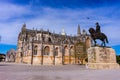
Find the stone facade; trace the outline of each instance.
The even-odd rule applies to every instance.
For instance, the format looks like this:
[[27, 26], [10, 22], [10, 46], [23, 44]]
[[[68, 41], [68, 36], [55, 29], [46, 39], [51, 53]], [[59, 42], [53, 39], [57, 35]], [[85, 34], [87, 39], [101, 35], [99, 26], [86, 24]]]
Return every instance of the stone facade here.
[[86, 48], [90, 46], [91, 42], [90, 40], [90, 36], [87, 34], [85, 30], [84, 29], [82, 33], [81, 34], [80, 27], [78, 24], [78, 29], [77, 36], [70, 36], [65, 34], [64, 29], [61, 34], [57, 34], [53, 32], [54, 33], [49, 32], [49, 29], [48, 31], [42, 30], [44, 29], [38, 30], [34, 30], [26, 29], [26, 24], [24, 24], [22, 28], [20, 34], [19, 32], [17, 48], [16, 61], [18, 63], [37, 64], [46, 65], [53, 65], [70, 64], [77, 64], [75, 63], [74, 50], [74, 44], [78, 42], [82, 42], [86, 44]]
[[12, 49], [8, 51], [7, 50], [6, 57], [6, 61], [9, 62], [15, 62], [16, 57], [15, 59], [16, 53], [17, 52], [13, 49]]
[[86, 65], [87, 68], [94, 69], [114, 69], [119, 68], [119, 64], [116, 63], [116, 56], [115, 52], [112, 48], [102, 47], [93, 47], [89, 48], [87, 52], [88, 52], [88, 63]]

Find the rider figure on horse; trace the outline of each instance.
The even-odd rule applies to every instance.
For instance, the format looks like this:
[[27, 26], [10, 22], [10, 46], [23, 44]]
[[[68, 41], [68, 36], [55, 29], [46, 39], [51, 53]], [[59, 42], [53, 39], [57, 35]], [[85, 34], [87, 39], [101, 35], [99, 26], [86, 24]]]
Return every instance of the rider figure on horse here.
[[91, 37], [93, 40], [95, 44], [96, 47], [96, 42], [97, 44], [96, 39], [98, 39], [102, 41], [102, 42], [101, 46], [106, 46], [105, 42], [106, 43], [108, 43], [108, 41], [107, 36], [103, 33], [101, 31], [99, 23], [97, 21], [96, 26], [96, 31], [94, 28], [90, 28], [89, 30]]
[[96, 33], [101, 33], [101, 31], [99, 23], [97, 21], [96, 26]]

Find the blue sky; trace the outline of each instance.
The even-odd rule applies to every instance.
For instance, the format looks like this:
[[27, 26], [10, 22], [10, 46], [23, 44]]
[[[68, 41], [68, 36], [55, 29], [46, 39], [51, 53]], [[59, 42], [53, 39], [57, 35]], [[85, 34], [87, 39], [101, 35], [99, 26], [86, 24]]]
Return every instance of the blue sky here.
[[17, 46], [15, 45], [4, 44], [0, 44], [0, 53], [4, 53], [4, 54], [11, 49], [15, 49], [16, 51]]
[[120, 15], [120, 4], [119, 6], [120, 1], [118, 0], [0, 0], [0, 34], [2, 37], [1, 44], [8, 44], [17, 45], [17, 41], [18, 35], [20, 31], [23, 24], [24, 23], [28, 24], [27, 25], [27, 28], [32, 29], [33, 27], [39, 29], [43, 28], [45, 30], [49, 29], [51, 32], [55, 32], [57, 33], [61, 32], [62, 28], [64, 28], [66, 33], [69, 35], [72, 34], [72, 35], [76, 35], [77, 33], [77, 29], [78, 23], [81, 27], [81, 30], [85, 29], [87, 32], [90, 27], [94, 27], [95, 29], [95, 23], [98, 22], [100, 23], [102, 32], [106, 34], [108, 36], [109, 42], [108, 46], [116, 46], [113, 48], [115, 48], [118, 54], [120, 54], [119, 45], [120, 47], [120, 36], [119, 38], [120, 30], [119, 32], [120, 28]]

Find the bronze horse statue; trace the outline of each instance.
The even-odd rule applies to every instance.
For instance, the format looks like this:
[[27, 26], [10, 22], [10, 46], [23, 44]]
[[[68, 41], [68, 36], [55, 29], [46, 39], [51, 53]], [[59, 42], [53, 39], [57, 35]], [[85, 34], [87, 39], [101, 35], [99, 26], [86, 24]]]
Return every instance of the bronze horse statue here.
[[103, 33], [99, 32], [95, 32], [97, 31], [93, 29], [95, 28], [90, 28], [89, 30], [91, 37], [93, 40], [95, 44], [96, 47], [96, 42], [97, 44], [96, 39], [98, 39], [102, 41], [101, 47], [102, 46], [106, 46], [105, 42], [106, 43], [108, 43], [108, 41], [107, 36]]

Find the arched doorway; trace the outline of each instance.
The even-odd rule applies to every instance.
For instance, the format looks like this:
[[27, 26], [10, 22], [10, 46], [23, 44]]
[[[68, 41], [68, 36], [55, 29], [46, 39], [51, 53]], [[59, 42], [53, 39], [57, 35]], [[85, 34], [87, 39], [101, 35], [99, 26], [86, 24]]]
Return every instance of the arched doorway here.
[[73, 64], [74, 62], [73, 55], [74, 57], [74, 50], [73, 46], [70, 47], [69, 60], [69, 64]]
[[64, 64], [69, 64], [69, 54], [68, 47], [66, 45], [64, 48]]

